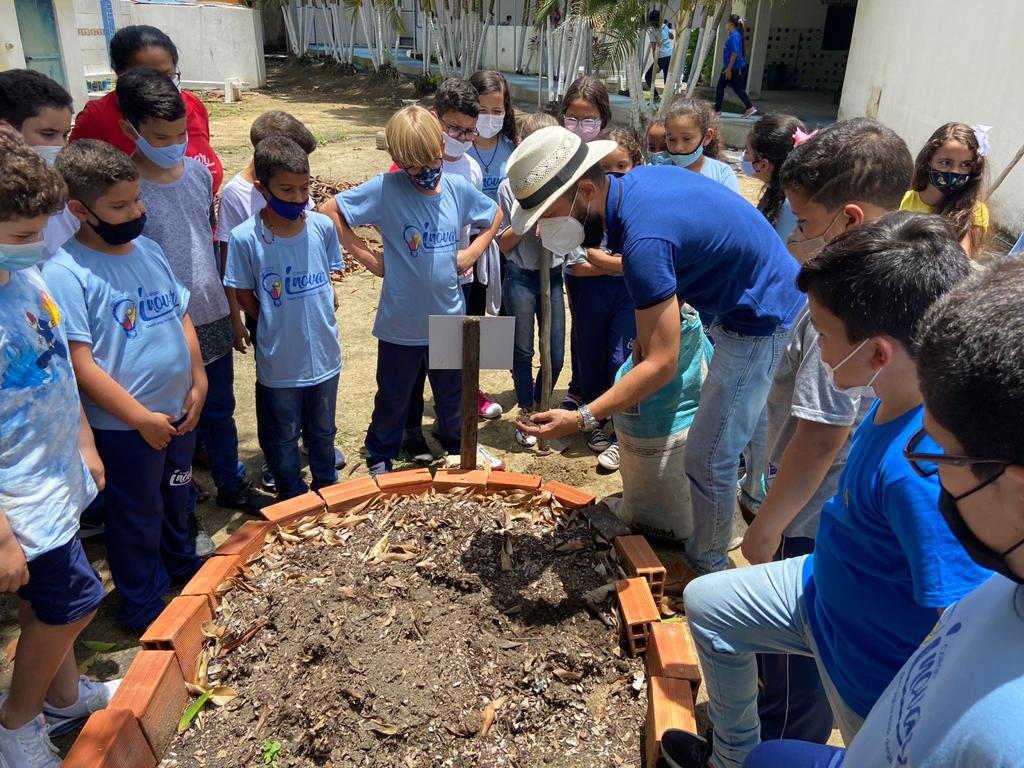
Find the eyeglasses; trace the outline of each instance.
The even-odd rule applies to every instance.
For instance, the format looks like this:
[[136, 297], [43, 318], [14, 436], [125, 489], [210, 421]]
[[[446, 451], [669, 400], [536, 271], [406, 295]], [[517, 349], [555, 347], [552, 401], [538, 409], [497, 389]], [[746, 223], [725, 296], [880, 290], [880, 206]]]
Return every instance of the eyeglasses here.
[[926, 438], [930, 438], [923, 427], [913, 435], [905, 446], [903, 454], [918, 475], [922, 477], [929, 477], [937, 474], [940, 464], [963, 467], [968, 466], [987, 466], [991, 468], [991, 473], [996, 474], [1008, 467], [1011, 463], [1000, 460], [975, 458], [962, 455], [950, 455], [943, 453], [937, 453], [923, 452], [918, 450]]
[[563, 125], [566, 129], [571, 130], [578, 127], [585, 130], [600, 130], [602, 126], [601, 118], [588, 118], [580, 120], [572, 117], [565, 117], [563, 120]]
[[464, 141], [468, 140], [472, 141], [479, 137], [479, 132], [474, 128], [463, 128], [440, 121], [442, 127], [446, 135], [454, 139]]

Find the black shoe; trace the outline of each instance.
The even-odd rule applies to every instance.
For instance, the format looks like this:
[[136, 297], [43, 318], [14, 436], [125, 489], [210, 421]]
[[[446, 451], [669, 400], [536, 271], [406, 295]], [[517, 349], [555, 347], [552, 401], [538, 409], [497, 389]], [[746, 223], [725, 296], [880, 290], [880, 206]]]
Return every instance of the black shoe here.
[[263, 490], [276, 495], [276, 480], [268, 464], [264, 463], [261, 468], [261, 485]]
[[224, 508], [235, 509], [253, 516], [259, 516], [261, 508], [273, 503], [273, 498], [256, 489], [251, 483], [246, 482], [233, 492], [218, 492], [217, 499], [217, 505]]
[[661, 735], [661, 753], [670, 768], [706, 768], [713, 753], [713, 749], [710, 739], [711, 735], [710, 730], [707, 739], [695, 734], [677, 729], [669, 729]]
[[406, 439], [403, 443], [402, 450], [412, 462], [423, 465], [427, 465], [433, 462], [434, 458], [429, 446], [426, 442], [424, 437], [421, 433]]

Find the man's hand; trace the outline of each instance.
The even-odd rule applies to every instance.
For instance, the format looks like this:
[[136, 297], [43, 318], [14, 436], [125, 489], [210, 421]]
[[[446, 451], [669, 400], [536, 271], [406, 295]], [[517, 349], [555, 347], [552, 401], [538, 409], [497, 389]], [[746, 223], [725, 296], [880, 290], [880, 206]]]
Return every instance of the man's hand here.
[[757, 515], [746, 531], [741, 547], [742, 553], [747, 560], [753, 565], [771, 562], [781, 545], [782, 532], [772, 525], [770, 521]]
[[175, 417], [165, 414], [148, 411], [145, 417], [134, 425], [137, 430], [150, 447], [156, 450], [165, 449], [177, 432], [173, 424]]
[[29, 582], [29, 573], [25, 556], [22, 549], [5, 519], [0, 534], [0, 593], [13, 593]]
[[732, 72], [731, 68], [728, 68], [724, 70], [724, 76], [726, 81], [730, 81], [732, 76]]
[[185, 402], [185, 419], [177, 429], [177, 435], [183, 435], [189, 433], [195, 428], [199, 420], [207, 394], [205, 390], [194, 385], [190, 390]]
[[234, 339], [234, 349], [243, 354], [247, 354], [248, 345], [251, 344], [251, 337], [241, 317], [236, 313], [232, 313], [231, 322]]
[[94, 445], [93, 446], [80, 449], [81, 455], [93, 479], [98, 491], [103, 491], [105, 487], [105, 469], [103, 464]]
[[543, 440], [550, 440], [566, 436], [579, 431], [578, 426], [579, 422], [576, 412], [562, 409], [554, 409], [530, 415], [530, 422], [518, 421], [517, 426], [528, 434], [533, 435]]

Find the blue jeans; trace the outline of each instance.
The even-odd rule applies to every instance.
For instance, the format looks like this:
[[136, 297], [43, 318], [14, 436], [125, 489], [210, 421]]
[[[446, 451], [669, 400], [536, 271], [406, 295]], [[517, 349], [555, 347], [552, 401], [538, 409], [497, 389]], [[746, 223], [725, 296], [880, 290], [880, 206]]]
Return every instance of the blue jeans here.
[[700, 404], [689, 432], [684, 467], [691, 484], [694, 530], [685, 547], [685, 559], [696, 572], [703, 573], [724, 570], [729, 564], [727, 553], [733, 532], [733, 521], [736, 508], [736, 480], [740, 455], [754, 434], [766, 402], [774, 370], [789, 331], [779, 330], [769, 336], [748, 336], [724, 328], [716, 317], [710, 329], [714, 350], [706, 379], [702, 387]]
[[636, 334], [635, 308], [622, 277], [610, 275], [576, 278], [575, 315], [580, 321], [574, 328], [575, 332], [579, 393], [585, 401], [591, 402], [602, 395], [614, 382], [616, 373], [630, 355]]
[[779, 740], [762, 743], [754, 749], [743, 764], [743, 768], [838, 768], [843, 764], [846, 753], [845, 749], [825, 745], [792, 740]]
[[[540, 271], [521, 268], [509, 260], [506, 267], [506, 275], [503, 284], [503, 306], [508, 314], [515, 317], [516, 323], [512, 376], [519, 408], [528, 409], [542, 400], [542, 371], [538, 371], [534, 382], [533, 368], [535, 328], [540, 331]], [[560, 266], [550, 269], [551, 309], [550, 343], [551, 347], [551, 381], [554, 388], [564, 362], [565, 318], [562, 271]]]
[[709, 698], [708, 713], [714, 728], [714, 755], [712, 761], [715, 768], [738, 767], [760, 740], [756, 653], [786, 653], [814, 658], [829, 702], [844, 738], [848, 744], [864, 722], [841, 698], [820, 661], [804, 601], [804, 556], [706, 575], [691, 582], [684, 591], [686, 613], [703, 672]]
[[765, 406], [760, 415], [754, 432], [748, 444], [742, 453], [745, 461], [745, 472], [739, 483], [739, 492], [745, 505], [755, 513], [759, 510], [767, 493], [766, 480], [768, 476], [769, 468], [767, 440], [767, 407]]
[[234, 419], [235, 401], [233, 389], [233, 352], [205, 365], [208, 382], [208, 391], [197, 429], [198, 437], [206, 447], [209, 458], [212, 477], [219, 493], [233, 493], [242, 486], [246, 478], [245, 466], [239, 461], [237, 431]]
[[335, 483], [338, 477], [335, 461], [334, 443], [336, 432], [335, 417], [339, 375], [313, 386], [281, 388], [266, 387], [256, 382], [260, 397], [256, 400], [264, 412], [258, 418], [262, 419], [267, 439], [266, 458], [275, 477], [278, 496], [281, 500], [304, 494], [309, 488], [302, 477], [298, 441], [300, 432], [307, 450], [313, 490]]

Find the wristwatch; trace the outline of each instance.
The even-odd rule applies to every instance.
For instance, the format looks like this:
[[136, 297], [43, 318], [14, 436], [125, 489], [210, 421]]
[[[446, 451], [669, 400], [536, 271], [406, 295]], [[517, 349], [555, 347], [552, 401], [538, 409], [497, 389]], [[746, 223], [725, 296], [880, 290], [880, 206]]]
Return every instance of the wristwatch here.
[[580, 431], [587, 432], [592, 432], [599, 426], [599, 422], [592, 414], [588, 405], [584, 404], [578, 408], [578, 413], [581, 418], [580, 427]]

